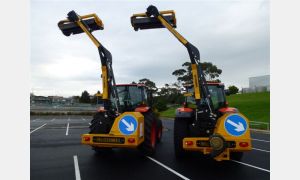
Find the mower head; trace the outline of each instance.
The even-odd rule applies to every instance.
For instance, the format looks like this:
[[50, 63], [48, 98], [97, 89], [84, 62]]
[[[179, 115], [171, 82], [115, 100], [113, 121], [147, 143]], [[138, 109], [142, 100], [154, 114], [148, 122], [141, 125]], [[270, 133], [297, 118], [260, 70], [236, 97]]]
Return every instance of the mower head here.
[[65, 36], [69, 36], [72, 34], [79, 34], [84, 32], [77, 22], [80, 21], [81, 21], [84, 26], [91, 32], [95, 31], [96, 30], [103, 30], [104, 28], [104, 26], [100, 18], [95, 14], [91, 14], [83, 16], [79, 16], [79, 15], [74, 12], [76, 11], [70, 11], [68, 14], [67, 20], [63, 20], [58, 23], [58, 26], [59, 28]]
[[[163, 28], [165, 28], [164, 27], [157, 17], [156, 18], [153, 14], [148, 12], [149, 10], [149, 8], [148, 8], [146, 13], [134, 14], [131, 18], [131, 23], [135, 31], [146, 29]], [[173, 10], [170, 10], [166, 11], [160, 11], [159, 14], [163, 18], [168, 22], [169, 22], [172, 27], [175, 28], [176, 28], [176, 22], [175, 13]]]

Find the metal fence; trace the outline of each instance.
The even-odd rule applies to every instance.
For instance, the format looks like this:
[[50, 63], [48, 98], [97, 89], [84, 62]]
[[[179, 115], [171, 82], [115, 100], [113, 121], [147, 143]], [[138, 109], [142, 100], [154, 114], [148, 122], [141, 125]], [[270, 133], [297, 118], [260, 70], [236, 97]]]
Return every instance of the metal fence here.
[[82, 104], [67, 105], [61, 104], [36, 104], [30, 106], [30, 111], [33, 112], [67, 112], [65, 111], [72, 112], [83, 112], [81, 111], [90, 112], [95, 112], [100, 105]]
[[269, 132], [270, 128], [270, 124], [265, 122], [257, 121], [249, 121], [250, 127], [250, 128], [257, 129], [261, 129], [268, 130]]

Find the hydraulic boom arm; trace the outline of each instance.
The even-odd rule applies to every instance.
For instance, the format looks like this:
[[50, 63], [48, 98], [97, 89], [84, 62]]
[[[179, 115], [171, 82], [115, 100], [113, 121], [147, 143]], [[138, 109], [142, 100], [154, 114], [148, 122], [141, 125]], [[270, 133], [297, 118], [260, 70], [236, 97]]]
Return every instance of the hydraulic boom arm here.
[[95, 14], [91, 14], [83, 16], [80, 16], [73, 11], [71, 11], [66, 15], [68, 15], [67, 20], [63, 20], [58, 23], [59, 28], [60, 28], [64, 35], [69, 36], [72, 34], [86, 33], [96, 46], [99, 52], [102, 68], [101, 66], [102, 74], [103, 92], [102, 97], [104, 101], [104, 107], [106, 110], [110, 109], [111, 103], [111, 97], [113, 98], [115, 106], [117, 111], [119, 110], [119, 99], [117, 91], [116, 86], [112, 65], [112, 56], [110, 52], [96, 39], [92, 32], [96, 30], [103, 30], [103, 24], [99, 17]]
[[191, 62], [192, 70], [193, 82], [195, 94], [194, 94], [196, 102], [198, 109], [203, 109], [199, 107], [204, 105], [200, 103], [201, 98], [205, 100], [210, 114], [214, 114], [214, 110], [212, 102], [205, 77], [200, 64], [200, 54], [197, 48], [189, 42], [180, 34], [175, 30], [176, 26], [176, 22], [175, 15], [174, 11], [159, 11], [156, 7], [151, 5], [147, 9], [147, 13], [135, 14], [131, 17], [131, 21], [132, 25], [136, 31], [140, 29], [162, 28], [165, 27], [187, 48]]

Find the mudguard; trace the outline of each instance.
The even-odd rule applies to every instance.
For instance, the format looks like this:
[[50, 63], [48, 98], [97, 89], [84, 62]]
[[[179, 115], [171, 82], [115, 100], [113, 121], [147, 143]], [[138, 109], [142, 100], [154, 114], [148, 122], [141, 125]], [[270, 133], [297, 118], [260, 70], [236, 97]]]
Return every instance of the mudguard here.
[[194, 110], [192, 108], [188, 108], [182, 107], [181, 108], [177, 108], [176, 111], [176, 117], [183, 118], [190, 118], [194, 116]]

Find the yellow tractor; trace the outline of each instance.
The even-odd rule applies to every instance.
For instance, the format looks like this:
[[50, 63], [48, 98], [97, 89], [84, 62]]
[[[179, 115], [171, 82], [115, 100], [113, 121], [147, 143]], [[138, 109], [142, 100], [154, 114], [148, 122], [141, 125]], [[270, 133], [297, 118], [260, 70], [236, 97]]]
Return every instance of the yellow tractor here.
[[59, 22], [58, 26], [65, 36], [69, 36], [72, 34], [86, 33], [88, 36], [96, 46], [99, 52], [101, 62], [103, 94], [102, 95], [103, 106], [98, 109], [91, 122], [89, 134], [83, 134], [81, 138], [81, 143], [92, 147], [97, 153], [112, 148], [137, 148], [146, 155], [154, 155], [156, 144], [161, 141], [162, 133], [162, 122], [155, 114], [152, 108], [152, 94], [144, 84], [123, 84], [117, 85], [115, 81], [112, 65], [112, 55], [95, 37], [92, 32], [96, 30], [103, 30], [104, 28], [102, 21], [96, 14], [91, 14], [83, 16], [80, 16], [71, 10], [68, 14], [67, 19]]
[[200, 54], [197, 48], [189, 42], [180, 34], [175, 30], [176, 24], [175, 12], [173, 10], [163, 11], [159, 12], [156, 7], [151, 5], [147, 9], [146, 13], [134, 14], [131, 18], [131, 23], [135, 31], [146, 29], [161, 28], [167, 28], [187, 49], [191, 62], [193, 84], [186, 87], [187, 92], [185, 93], [186, 99], [183, 107], [177, 109], [174, 124], [174, 144], [176, 157], [183, 157], [189, 151], [199, 151], [204, 154], [209, 155], [213, 158], [218, 161], [234, 159], [238, 160], [242, 158], [244, 152], [252, 149], [248, 119], [235, 108], [228, 107], [224, 91], [224, 85], [221, 83], [214, 83], [206, 81], [200, 62]]

